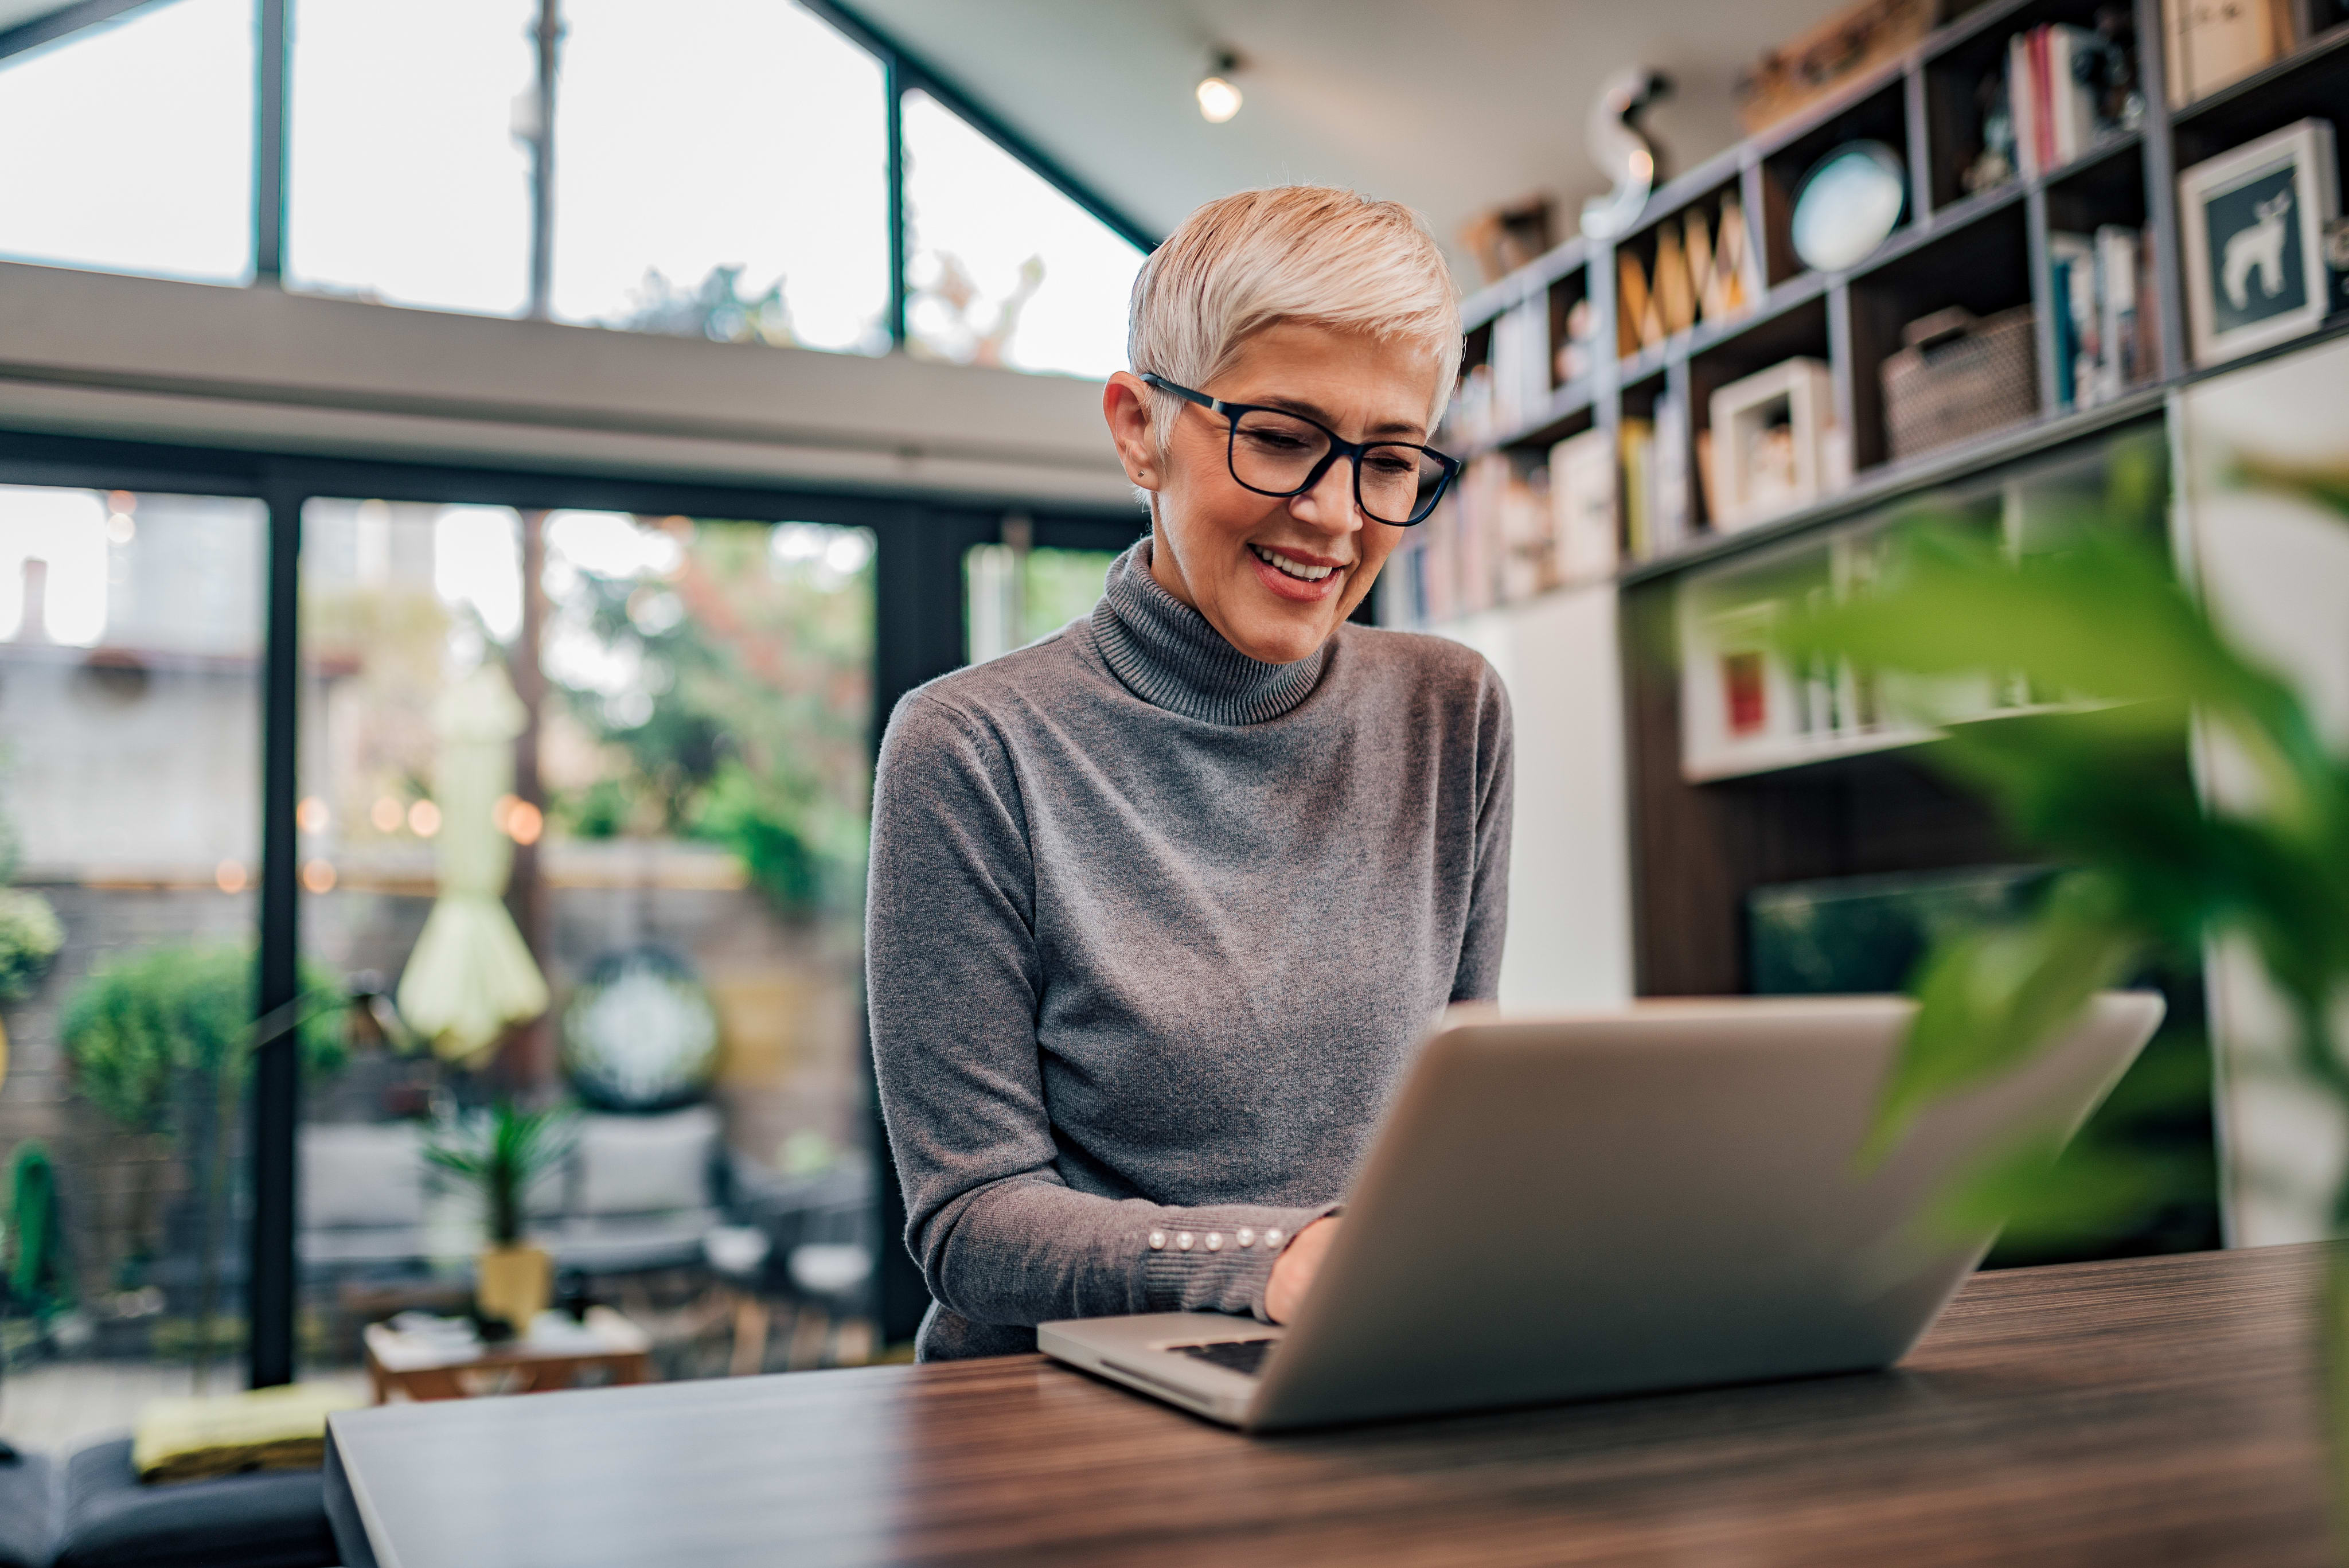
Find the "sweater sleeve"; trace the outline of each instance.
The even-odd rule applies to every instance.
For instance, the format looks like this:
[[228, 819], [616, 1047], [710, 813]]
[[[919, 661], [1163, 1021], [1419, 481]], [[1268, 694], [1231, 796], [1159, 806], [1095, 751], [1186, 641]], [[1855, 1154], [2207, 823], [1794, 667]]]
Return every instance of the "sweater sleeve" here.
[[1514, 784], [1513, 715], [1506, 691], [1496, 672], [1485, 666], [1477, 705], [1475, 749], [1476, 805], [1474, 869], [1470, 907], [1450, 1001], [1491, 1001], [1496, 997], [1506, 929]]
[[1247, 1205], [1185, 1208], [1075, 1192], [1059, 1174], [1035, 1029], [1044, 981], [1035, 939], [1035, 882], [1019, 791], [999, 739], [988, 727], [930, 692], [916, 691], [900, 703], [885, 732], [875, 774], [865, 960], [873, 1049], [883, 1116], [905, 1201], [905, 1241], [938, 1303], [972, 1322], [1012, 1324], [1137, 1312], [1197, 1310], [1262, 1314], [1265, 1288], [1280, 1247], [1323, 1210]]

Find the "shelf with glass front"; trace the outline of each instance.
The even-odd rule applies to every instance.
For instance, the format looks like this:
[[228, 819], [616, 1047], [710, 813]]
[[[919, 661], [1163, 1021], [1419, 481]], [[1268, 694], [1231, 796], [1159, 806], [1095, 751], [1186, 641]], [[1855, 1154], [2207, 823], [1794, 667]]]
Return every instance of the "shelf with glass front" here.
[[2103, 508], [2107, 459], [2102, 448], [2063, 458], [1968, 493], [1951, 493], [1891, 517], [1876, 516], [1682, 575], [1677, 585], [1682, 776], [1693, 784], [1762, 774], [1928, 742], [1955, 724], [2061, 707], [2054, 694], [2033, 691], [2018, 677], [1930, 682], [1906, 681], [1856, 670], [1847, 663], [1807, 663], [1787, 657], [1776, 645], [1781, 618], [1796, 608], [1866, 594], [1885, 566], [1889, 530], [1906, 517], [1930, 516], [1939, 525], [1993, 535], [2009, 556], [2059, 547], [2065, 530]]
[[[1860, 76], [1837, 95], [1684, 172], [1655, 192], [1639, 219], [1610, 241], [1576, 240], [1464, 302], [1472, 351], [1441, 445], [1470, 460], [1500, 453], [1515, 480], [1516, 511], [1450, 508], [1448, 556], [1492, 575], [1528, 550], [1583, 566], [1516, 579], [1551, 587], [1578, 580], [1602, 554], [1633, 577], [1733, 553], [1837, 522], [1879, 498], [2081, 438], [2141, 413], [2152, 392], [2196, 373], [2189, 361], [2175, 179], [2191, 164], [2312, 117], [2341, 119], [2349, 101], [2349, 30], [2337, 0], [2296, 0], [2295, 47], [2265, 66], [2178, 102], [2144, 67], [2158, 53], [2140, 43], [2181, 0], [1997, 0], [1961, 9], [1906, 54]], [[1475, 541], [1478, 530], [1533, 526], [1526, 497], [1547, 497], [1555, 541]], [[1805, 186], [1829, 177], [1850, 195], [1844, 224], [1818, 220]], [[1454, 576], [1454, 602], [1507, 602], [1512, 587]], [[1608, 535], [1605, 549], [1568, 540], [1568, 531]], [[1551, 471], [1562, 454], [1571, 460], [1572, 486]]]

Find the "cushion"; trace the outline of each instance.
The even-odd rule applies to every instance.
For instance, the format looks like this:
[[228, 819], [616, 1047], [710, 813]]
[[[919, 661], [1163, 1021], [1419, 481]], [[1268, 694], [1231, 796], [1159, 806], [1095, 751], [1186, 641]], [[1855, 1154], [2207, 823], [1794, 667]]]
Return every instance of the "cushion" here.
[[55, 1568], [332, 1568], [339, 1561], [324, 1505], [322, 1473], [318, 1470], [264, 1472], [173, 1484], [143, 1485], [132, 1469], [130, 1438], [98, 1443], [74, 1455], [67, 1465], [62, 1536]]
[[421, 1226], [424, 1214], [421, 1128], [415, 1123], [313, 1125], [301, 1127], [299, 1136], [301, 1223], [306, 1228], [353, 1226]]
[[578, 1189], [574, 1215], [603, 1216], [701, 1209], [711, 1202], [710, 1182], [719, 1134], [717, 1112], [706, 1105], [667, 1114], [644, 1116], [591, 1115], [582, 1119], [577, 1150]]
[[52, 1461], [43, 1455], [26, 1453], [11, 1463], [0, 1464], [0, 1568], [47, 1568], [53, 1552], [57, 1508], [57, 1474]]
[[360, 1392], [322, 1383], [299, 1383], [227, 1395], [150, 1400], [140, 1417], [133, 1432], [132, 1467], [148, 1484], [218, 1478], [255, 1470], [316, 1469], [323, 1464], [327, 1414], [364, 1404]]

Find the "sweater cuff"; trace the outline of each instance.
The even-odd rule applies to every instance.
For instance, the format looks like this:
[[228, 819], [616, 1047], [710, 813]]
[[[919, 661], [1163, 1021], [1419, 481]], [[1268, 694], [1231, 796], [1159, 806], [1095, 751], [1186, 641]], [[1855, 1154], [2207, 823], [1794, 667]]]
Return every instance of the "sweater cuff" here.
[[1274, 1264], [1289, 1241], [1308, 1225], [1340, 1208], [1334, 1203], [1310, 1209], [1238, 1205], [1162, 1210], [1142, 1239], [1137, 1284], [1138, 1310], [1144, 1312], [1210, 1311], [1264, 1317], [1264, 1297]]

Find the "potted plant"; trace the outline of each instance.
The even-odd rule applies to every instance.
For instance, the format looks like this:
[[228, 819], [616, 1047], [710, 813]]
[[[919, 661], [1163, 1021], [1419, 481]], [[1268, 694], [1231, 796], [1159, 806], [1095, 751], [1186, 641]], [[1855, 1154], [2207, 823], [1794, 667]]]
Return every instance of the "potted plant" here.
[[424, 1148], [428, 1163], [475, 1187], [483, 1205], [488, 1243], [477, 1255], [476, 1305], [482, 1317], [505, 1323], [520, 1335], [552, 1298], [552, 1261], [546, 1251], [524, 1241], [525, 1203], [533, 1182], [566, 1159], [576, 1140], [576, 1116], [565, 1106], [528, 1113], [502, 1101], [489, 1112], [449, 1119], [436, 1126]]

